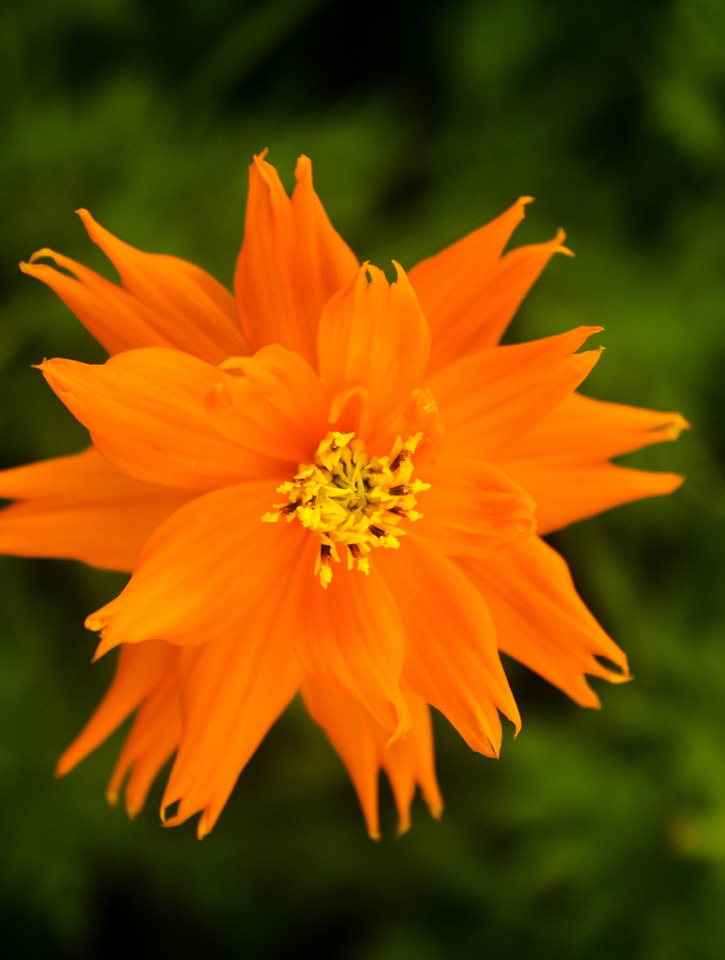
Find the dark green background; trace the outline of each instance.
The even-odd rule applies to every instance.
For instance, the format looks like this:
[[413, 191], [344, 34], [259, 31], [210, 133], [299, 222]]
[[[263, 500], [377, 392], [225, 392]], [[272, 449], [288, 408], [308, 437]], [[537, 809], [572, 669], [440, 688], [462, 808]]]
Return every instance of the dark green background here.
[[82, 628], [84, 615], [112, 595], [121, 580], [70, 563], [0, 560], [0, 941], [13, 957], [313, 956], [365, 960], [427, 960], [486, 956], [602, 960], [721, 960], [725, 953], [725, 619], [722, 584], [725, 255], [725, 5], [719, 0], [608, 0], [460, 0], [354, 4], [329, 0], [142, 2], [138, 0], [5, 0], [0, 8], [1, 57], [0, 418], [3, 466], [80, 449], [84, 435], [29, 365], [51, 355], [101, 360], [99, 349], [51, 292], [17, 272], [16, 262], [45, 244], [105, 270], [72, 211], [84, 205], [110, 230], [143, 249], [185, 255], [229, 284], [242, 230], [247, 163], [265, 145], [288, 185], [299, 152], [313, 157], [317, 187], [334, 222], [362, 259], [410, 265], [497, 214], [522, 193], [538, 197], [516, 240], [546, 239], [562, 224], [578, 257], [554, 260], [513, 326], [516, 339], [552, 334], [579, 324], [603, 324], [606, 351], [586, 390], [599, 397], [682, 411], [694, 427], [679, 443], [638, 454], [631, 463], [688, 473], [688, 484], [673, 497], [627, 506], [556, 537], [591, 608], [630, 655], [635, 681], [623, 687], [599, 687], [605, 710], [584, 712], [539, 680], [511, 664], [511, 678], [524, 715], [524, 730], [495, 763], [470, 753], [443, 721], [437, 724], [439, 774], [448, 808], [440, 825], [416, 801], [412, 833], [395, 841], [392, 802], [383, 788], [384, 842], [367, 840], [351, 786], [335, 755], [297, 705], [278, 724], [244, 774], [214, 834], [200, 844], [191, 825], [167, 832], [157, 825], [158, 788], [135, 824], [105, 805], [102, 793], [121, 739], [117, 737], [62, 782], [51, 776], [55, 759], [82, 724], [109, 681], [113, 658], [90, 667], [94, 638]]

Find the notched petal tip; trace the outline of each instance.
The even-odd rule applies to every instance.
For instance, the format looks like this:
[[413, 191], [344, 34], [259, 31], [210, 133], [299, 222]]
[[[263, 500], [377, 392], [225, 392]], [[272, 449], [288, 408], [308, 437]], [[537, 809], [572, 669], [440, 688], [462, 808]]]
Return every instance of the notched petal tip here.
[[298, 183], [302, 181], [311, 183], [312, 175], [312, 163], [309, 157], [302, 153], [297, 159], [294, 172], [295, 178]]
[[553, 246], [553, 251], [556, 253], [561, 253], [567, 256], [575, 257], [575, 253], [567, 247], [563, 245], [567, 235], [563, 228], [559, 228], [555, 236], [551, 242]]
[[663, 427], [661, 435], [663, 440], [674, 440], [678, 439], [682, 432], [691, 429], [691, 425], [680, 413], [671, 413], [671, 422]]
[[88, 231], [89, 227], [98, 226], [95, 220], [87, 209], [82, 207], [75, 210], [76, 215], [79, 217]]

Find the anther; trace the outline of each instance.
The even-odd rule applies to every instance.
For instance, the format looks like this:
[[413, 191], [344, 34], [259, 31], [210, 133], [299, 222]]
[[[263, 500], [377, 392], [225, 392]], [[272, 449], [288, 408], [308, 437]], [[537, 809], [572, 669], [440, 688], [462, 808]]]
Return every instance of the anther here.
[[296, 518], [306, 529], [319, 537], [320, 547], [314, 571], [324, 589], [331, 583], [333, 562], [341, 561], [338, 547], [347, 546], [347, 569], [369, 574], [371, 547], [397, 549], [406, 531], [399, 526], [401, 520], [414, 521], [422, 516], [415, 509], [415, 495], [427, 489], [429, 485], [411, 477], [413, 469], [410, 459], [422, 437], [420, 432], [403, 443], [399, 437], [393, 447], [394, 457], [369, 457], [363, 442], [352, 433], [331, 432], [319, 445], [312, 463], [301, 464], [295, 477], [277, 487], [277, 492], [287, 497], [287, 502], [277, 504], [261, 518], [264, 522], [275, 522], [281, 518], [290, 523]]

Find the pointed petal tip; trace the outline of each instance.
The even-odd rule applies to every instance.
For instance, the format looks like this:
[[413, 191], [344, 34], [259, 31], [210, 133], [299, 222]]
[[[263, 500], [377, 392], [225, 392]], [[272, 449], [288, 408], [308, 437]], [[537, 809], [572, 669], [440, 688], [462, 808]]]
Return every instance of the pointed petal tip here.
[[66, 775], [73, 768], [74, 764], [67, 759], [68, 751], [65, 751], [58, 760], [55, 767], [54, 774], [55, 778], [60, 778]]
[[298, 182], [301, 180], [311, 180], [312, 170], [312, 162], [305, 154], [301, 154], [297, 159], [295, 167], [295, 177]]
[[120, 645], [121, 641], [113, 638], [109, 638], [102, 636], [91, 660], [91, 663], [94, 664], [106, 654], [116, 647]]
[[[648, 474], [653, 484], [652, 491], [639, 496], [651, 496], [668, 495], [679, 489], [684, 483], [686, 479], [684, 475], [672, 473], [666, 473], [652, 472]], [[664, 439], [677, 439], [667, 437]]]

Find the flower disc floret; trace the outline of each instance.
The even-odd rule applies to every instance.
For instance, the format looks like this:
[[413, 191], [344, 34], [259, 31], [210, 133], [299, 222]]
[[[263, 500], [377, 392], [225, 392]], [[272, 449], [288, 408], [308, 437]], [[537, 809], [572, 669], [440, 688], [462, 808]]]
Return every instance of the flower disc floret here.
[[332, 580], [332, 561], [340, 562], [338, 545], [347, 547], [347, 567], [368, 574], [370, 569], [368, 555], [373, 547], [398, 548], [405, 531], [399, 527], [401, 520], [415, 521], [423, 516], [416, 509], [416, 495], [431, 487], [413, 476], [412, 456], [423, 435], [419, 433], [405, 441], [398, 437], [389, 456], [369, 457], [364, 442], [352, 432], [344, 433], [334, 431], [327, 434], [316, 450], [313, 463], [301, 464], [294, 478], [277, 487], [277, 492], [288, 497], [287, 503], [277, 504], [261, 518], [266, 522], [277, 522], [282, 516], [289, 522], [295, 519], [320, 538], [320, 549], [314, 571], [324, 589]]

